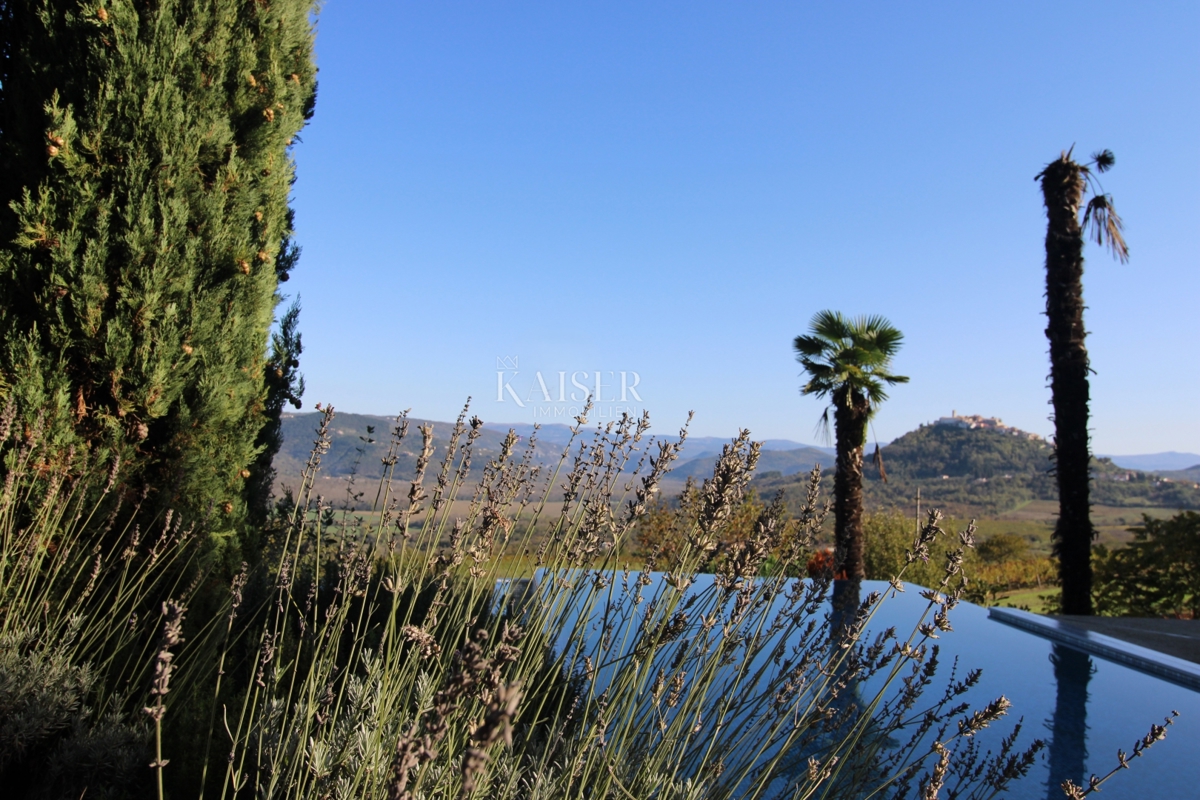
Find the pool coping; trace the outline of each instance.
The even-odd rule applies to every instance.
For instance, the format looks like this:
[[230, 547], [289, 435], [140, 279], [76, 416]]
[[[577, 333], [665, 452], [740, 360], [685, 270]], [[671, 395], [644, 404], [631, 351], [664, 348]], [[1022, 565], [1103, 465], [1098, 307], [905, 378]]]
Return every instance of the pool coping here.
[[991, 607], [987, 610], [989, 618], [1091, 654], [1155, 676], [1200, 693], [1200, 665], [1170, 655], [1029, 612], [1013, 608]]

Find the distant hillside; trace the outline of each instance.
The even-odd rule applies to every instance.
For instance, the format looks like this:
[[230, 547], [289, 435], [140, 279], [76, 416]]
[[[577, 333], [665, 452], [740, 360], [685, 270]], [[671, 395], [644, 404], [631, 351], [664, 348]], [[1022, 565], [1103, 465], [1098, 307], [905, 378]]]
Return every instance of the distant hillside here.
[[[709, 437], [689, 436], [685, 444], [684, 452], [686, 457], [697, 457], [702, 454], [719, 454], [725, 444], [729, 443], [733, 437]], [[832, 455], [836, 452], [834, 448], [803, 444], [792, 440], [776, 439], [761, 440], [763, 452], [776, 451], [812, 450]], [[755, 436], [751, 436], [751, 440], [757, 440]]]
[[[786, 450], [770, 450], [763, 448], [757, 466], [757, 473], [763, 480], [771, 473], [775, 473], [782, 477], [810, 471], [814, 465], [820, 465], [824, 471], [831, 468], [835, 462], [835, 456], [826, 450], [813, 447], [803, 447]], [[712, 476], [715, 458], [720, 451], [714, 451], [678, 464], [671, 474], [677, 478], [693, 477], [699, 479]]]
[[[985, 513], [1002, 513], [1035, 499], [1052, 500], [1057, 498], [1052, 462], [1053, 448], [1048, 443], [995, 431], [934, 425], [917, 428], [881, 449], [888, 482], [883, 482], [868, 453], [865, 469], [865, 498], [869, 507], [909, 506], [920, 488], [923, 500], [930, 504], [956, 508], [973, 508]], [[1133, 507], [1157, 506], [1179, 508], [1200, 508], [1200, 489], [1190, 482], [1164, 480], [1154, 474], [1122, 469], [1106, 458], [1094, 460], [1093, 503]], [[756, 481], [764, 492], [779, 488], [800, 495], [801, 479], [764, 475]]]
[[[910, 506], [919, 486], [924, 501], [948, 508], [971, 509], [990, 514], [1007, 512], [1029, 501], [1057, 499], [1051, 461], [1052, 447], [1044, 441], [1009, 435], [996, 431], [933, 425], [913, 430], [881, 449], [889, 482], [883, 483], [869, 457], [865, 469], [865, 495], [869, 507]], [[382, 473], [382, 458], [386, 455], [393, 417], [339, 413], [333, 422], [331, 450], [323, 457], [319, 492], [328, 496], [342, 496], [346, 477], [358, 461], [359, 489], [369, 489]], [[1158, 475], [1119, 467], [1106, 457], [1094, 461], [1093, 503], [1129, 507], [1200, 508], [1200, 467]], [[835, 460], [830, 449], [801, 446], [783, 439], [765, 442], [755, 483], [763, 493], [780, 488], [799, 497], [805, 473], [816, 464], [831, 471]], [[311, 450], [319, 413], [284, 414], [282, 448], [275, 460], [278, 482], [295, 487]], [[714, 460], [727, 440], [717, 437], [690, 437], [669, 479], [680, 482], [690, 476], [700, 480], [711, 475]], [[408, 436], [401, 448], [395, 474], [403, 480], [412, 475], [421, 443], [420, 424], [433, 424], [436, 462], [444, 457], [453, 423], [411, 419]], [[479, 467], [497, 454], [510, 426], [526, 441], [533, 425], [486, 424], [475, 446], [475, 464]], [[570, 435], [566, 425], [545, 425], [539, 432], [535, 458], [542, 463], [556, 461]]]
[[1156, 473], [1162, 478], [1178, 481], [1200, 483], [1200, 463], [1190, 467], [1191, 468], [1177, 470], [1163, 471]]
[[[382, 460], [386, 455], [395, 417], [338, 412], [333, 422], [330, 451], [323, 457], [318, 491], [328, 496], [340, 496], [344, 491], [345, 480], [357, 463], [358, 489], [366, 489], [382, 476]], [[321, 415], [316, 412], [283, 414], [283, 445], [274, 462], [278, 483], [296, 487], [313, 445]], [[785, 475], [811, 469], [814, 463], [832, 464], [831, 450], [804, 446], [787, 440], [767, 440], [758, 471], [776, 470]], [[705, 477], [711, 474], [715, 458], [729, 440], [718, 437], [689, 437], [670, 479], [681, 481], [689, 476]], [[419, 426], [428, 422], [433, 425], [436, 463], [444, 457], [454, 423], [410, 418], [408, 435], [401, 447], [395, 473], [402, 481], [412, 475], [421, 446]], [[533, 431], [533, 424], [486, 423], [476, 444], [474, 462], [479, 467], [497, 453], [510, 427], [520, 436], [524, 445]], [[570, 438], [570, 427], [562, 424], [547, 424], [538, 429], [535, 459], [542, 463], [556, 462]], [[673, 429], [663, 433], [673, 437], [678, 433]]]
[[[680, 455], [680, 464], [695, 459], [709, 459], [709, 466], [711, 470], [712, 461], [733, 438], [689, 436], [686, 440]], [[767, 439], [762, 442], [763, 452], [809, 450], [831, 456], [834, 452], [833, 448], [823, 448], [781, 439]], [[538, 436], [541, 441], [563, 446], [570, 438], [570, 426], [559, 423], [541, 425]], [[528, 423], [485, 423], [485, 429], [498, 431], [503, 433], [512, 428], [521, 436], [529, 436], [535, 426]], [[673, 439], [677, 432], [674, 428], [667, 431], [655, 431], [657, 435], [670, 435]], [[782, 469], [787, 460], [778, 462], [781, 466], [772, 469]], [[811, 469], [811, 463], [804, 469]]]
[[1200, 469], [1200, 454], [1170, 451], [1161, 453], [1138, 455], [1118, 455], [1108, 456], [1112, 462], [1121, 468], [1149, 472], [1163, 473], [1193, 469]]
[[[382, 476], [382, 460], [387, 453], [394, 417], [338, 413], [331, 426], [331, 448], [322, 459], [321, 474], [330, 478], [347, 476], [358, 462], [357, 473], [364, 478], [378, 478]], [[299, 477], [312, 449], [321, 415], [315, 413], [283, 414], [283, 444], [274, 461], [276, 472], [281, 480]], [[406, 478], [412, 474], [422, 445], [422, 436], [418, 428], [427, 422], [433, 425], [435, 449], [434, 458], [439, 460], [445, 453], [453, 423], [410, 419], [408, 434], [401, 446], [395, 474]], [[498, 453], [506, 432], [494, 431], [485, 427], [476, 445], [477, 458]], [[375, 432], [367, 433], [372, 426]]]
[[934, 425], [921, 427], [902, 436], [883, 448], [885, 470], [890, 478], [922, 479], [963, 478], [1002, 478], [1005, 474], [1045, 475], [1051, 465], [1052, 447], [1043, 440], [1035, 440], [984, 429], [967, 429]]

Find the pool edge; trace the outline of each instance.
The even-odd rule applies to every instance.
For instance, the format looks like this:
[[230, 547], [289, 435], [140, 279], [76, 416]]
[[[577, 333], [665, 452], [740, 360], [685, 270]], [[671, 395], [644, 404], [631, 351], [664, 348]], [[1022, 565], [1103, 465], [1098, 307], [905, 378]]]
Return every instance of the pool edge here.
[[1200, 693], [1200, 665], [1108, 636], [1094, 632], [1066, 627], [1058, 621], [1017, 609], [997, 607], [989, 607], [988, 618], [1069, 646], [1082, 651], [1158, 677]]

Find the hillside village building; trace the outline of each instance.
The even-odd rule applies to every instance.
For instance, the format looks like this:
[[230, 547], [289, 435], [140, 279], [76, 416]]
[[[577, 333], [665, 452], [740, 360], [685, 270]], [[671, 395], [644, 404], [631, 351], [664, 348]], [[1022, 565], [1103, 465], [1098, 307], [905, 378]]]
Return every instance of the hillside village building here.
[[1009, 435], [1026, 438], [1032, 440], [1039, 440], [1043, 438], [1037, 434], [1024, 431], [1004, 424], [1000, 418], [992, 417], [983, 417], [979, 415], [959, 416], [955, 409], [950, 417], [940, 417], [934, 424], [957, 428], [994, 430]]

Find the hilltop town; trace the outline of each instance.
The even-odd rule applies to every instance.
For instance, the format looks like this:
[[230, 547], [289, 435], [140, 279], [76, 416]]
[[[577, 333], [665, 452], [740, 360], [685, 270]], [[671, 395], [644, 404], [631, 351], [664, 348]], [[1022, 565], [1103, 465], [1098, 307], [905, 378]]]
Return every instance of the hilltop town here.
[[942, 417], [935, 421], [935, 425], [957, 428], [994, 430], [1006, 434], [1037, 441], [1043, 440], [1039, 434], [1032, 433], [1004, 424], [999, 417], [983, 417], [979, 415], [959, 416], [953, 409], [950, 417]]

